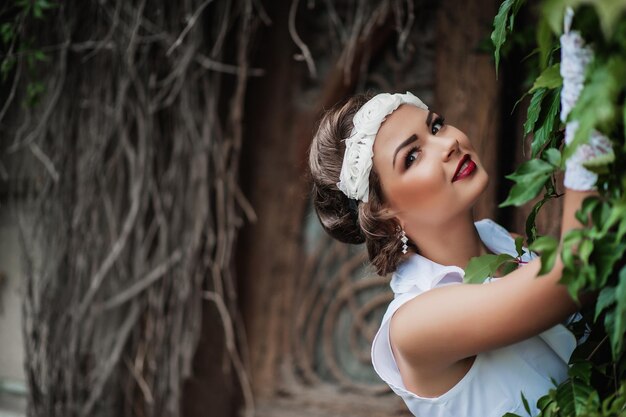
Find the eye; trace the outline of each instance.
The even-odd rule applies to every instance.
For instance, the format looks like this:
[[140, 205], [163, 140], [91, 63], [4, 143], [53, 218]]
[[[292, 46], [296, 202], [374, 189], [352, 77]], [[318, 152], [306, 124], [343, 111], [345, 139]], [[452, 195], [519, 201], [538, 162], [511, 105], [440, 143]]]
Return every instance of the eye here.
[[408, 152], [406, 155], [405, 160], [405, 168], [408, 169], [417, 158], [418, 153], [420, 152], [420, 148], [418, 147], [412, 147]]
[[[433, 122], [431, 126], [431, 132], [434, 134], [438, 133], [443, 127], [444, 125], [444, 118], [440, 116], [438, 116]], [[436, 127], [437, 131], [435, 133], [435, 129]]]

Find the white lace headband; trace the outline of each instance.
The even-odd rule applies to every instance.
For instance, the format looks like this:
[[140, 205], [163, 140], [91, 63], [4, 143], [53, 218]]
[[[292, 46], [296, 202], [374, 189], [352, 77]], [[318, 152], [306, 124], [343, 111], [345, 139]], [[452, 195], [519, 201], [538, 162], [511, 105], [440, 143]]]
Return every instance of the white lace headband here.
[[346, 147], [340, 175], [340, 180], [337, 184], [338, 188], [349, 198], [367, 202], [369, 191], [369, 175], [372, 167], [373, 145], [375, 137], [383, 121], [402, 104], [410, 104], [428, 111], [428, 108], [420, 99], [409, 92], [405, 94], [395, 93], [397, 94], [382, 93], [375, 96], [368, 101], [358, 110], [353, 119], [354, 126], [349, 138], [345, 139]]

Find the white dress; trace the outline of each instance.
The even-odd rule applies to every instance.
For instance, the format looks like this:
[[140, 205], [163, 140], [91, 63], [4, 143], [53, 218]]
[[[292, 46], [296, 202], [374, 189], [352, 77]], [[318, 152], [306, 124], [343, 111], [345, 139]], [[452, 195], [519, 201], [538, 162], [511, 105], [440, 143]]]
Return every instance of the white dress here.
[[[420, 417], [500, 417], [509, 412], [527, 416], [522, 400], [521, 391], [528, 401], [533, 416], [539, 413], [536, 404], [537, 400], [555, 386], [550, 378], [559, 383], [567, 379], [568, 361], [577, 343], [576, 338], [563, 324], [559, 324], [537, 335], [517, 343], [493, 350], [479, 353], [467, 374], [448, 391], [437, 397], [422, 397], [408, 390], [404, 385], [392, 352], [389, 340], [389, 319], [400, 306], [414, 297], [437, 286], [462, 284], [464, 270], [456, 266], [443, 266], [415, 253], [409, 259], [402, 263], [392, 277], [390, 285], [394, 293], [394, 300], [389, 304], [372, 344], [371, 353], [373, 367], [382, 380], [387, 383], [394, 392], [402, 398], [413, 415]], [[490, 219], [484, 219], [474, 223], [482, 241], [494, 253], [508, 253], [517, 257], [514, 240], [504, 228]], [[528, 261], [537, 256], [524, 248], [526, 252], [521, 260]], [[498, 278], [489, 278], [481, 285], [487, 285]], [[575, 313], [569, 320], [579, 319], [581, 314]]]

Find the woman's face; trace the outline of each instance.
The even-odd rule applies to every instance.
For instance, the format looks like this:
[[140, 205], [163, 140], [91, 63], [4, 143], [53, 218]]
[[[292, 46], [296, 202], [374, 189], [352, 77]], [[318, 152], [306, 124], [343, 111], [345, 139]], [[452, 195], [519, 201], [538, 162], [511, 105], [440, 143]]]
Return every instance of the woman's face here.
[[[443, 124], [439, 114], [410, 105], [402, 105], [391, 113], [382, 124], [376, 136], [373, 148], [373, 165], [379, 176], [381, 185], [388, 207], [396, 212], [396, 216], [403, 228], [408, 223], [415, 226], [437, 226], [459, 214], [471, 209], [476, 200], [487, 186], [489, 178], [467, 136], [462, 132], [451, 125]], [[452, 181], [460, 161], [465, 154], [469, 154], [476, 167], [468, 176]]]

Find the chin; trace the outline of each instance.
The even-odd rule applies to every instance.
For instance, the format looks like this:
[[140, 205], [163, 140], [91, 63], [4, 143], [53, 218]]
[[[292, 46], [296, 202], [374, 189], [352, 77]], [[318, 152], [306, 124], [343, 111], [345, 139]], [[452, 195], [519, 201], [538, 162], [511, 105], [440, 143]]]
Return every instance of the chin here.
[[479, 174], [473, 179], [475, 182], [475, 186], [474, 191], [471, 193], [474, 194], [471, 199], [471, 201], [468, 208], [472, 209], [483, 194], [487, 188], [490, 182], [490, 178], [486, 171], [482, 170], [476, 174]]

